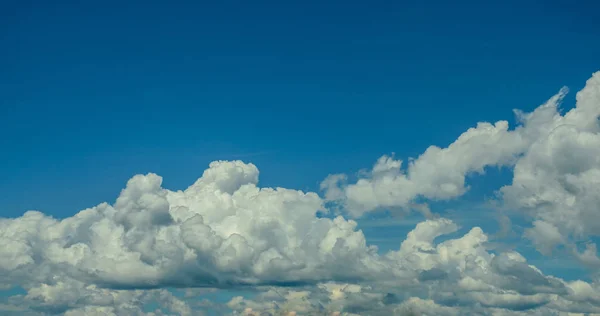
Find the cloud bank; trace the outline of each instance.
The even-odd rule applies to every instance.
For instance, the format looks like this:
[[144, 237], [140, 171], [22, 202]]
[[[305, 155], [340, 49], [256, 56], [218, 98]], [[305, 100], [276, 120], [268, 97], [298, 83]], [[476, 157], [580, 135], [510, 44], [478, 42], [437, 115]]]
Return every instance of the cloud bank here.
[[[203, 310], [217, 308], [241, 315], [520, 315], [569, 315], [600, 313], [600, 259], [591, 238], [600, 235], [600, 71], [589, 78], [584, 89], [576, 94], [576, 107], [562, 115], [559, 106], [568, 89], [563, 89], [531, 113], [515, 111], [519, 124], [511, 130], [507, 121], [476, 124], [446, 148], [432, 146], [406, 164], [392, 156], [383, 156], [354, 182], [345, 174], [330, 175], [322, 183], [323, 195], [284, 188], [260, 188], [258, 167], [241, 161], [214, 161], [193, 185], [180, 192], [162, 188], [162, 177], [152, 173], [132, 177], [113, 204], [103, 203], [61, 220], [36, 211], [29, 211], [19, 218], [0, 218], [0, 285], [3, 289], [22, 288], [26, 292], [7, 298], [0, 307], [3, 314], [128, 315], [201, 315]], [[560, 246], [592, 271], [589, 281], [561, 279], [544, 273], [515, 250], [498, 251], [489, 245], [490, 236], [479, 227], [472, 227], [464, 235], [438, 242], [440, 237], [458, 233], [460, 227], [450, 219], [431, 215], [423, 201], [457, 199], [470, 189], [466, 177], [492, 166], [504, 166], [513, 169], [513, 182], [498, 189], [498, 200], [506, 208], [525, 216], [530, 222], [523, 235], [541, 254], [548, 255]], [[370, 245], [354, 219], [382, 209], [418, 209], [427, 215], [396, 249], [383, 254]], [[178, 297], [166, 288], [191, 289], [249, 289], [259, 294], [251, 298], [236, 296], [223, 306], [190, 297]], [[343, 211], [336, 217], [316, 217], [317, 212], [328, 213], [331, 205]]]

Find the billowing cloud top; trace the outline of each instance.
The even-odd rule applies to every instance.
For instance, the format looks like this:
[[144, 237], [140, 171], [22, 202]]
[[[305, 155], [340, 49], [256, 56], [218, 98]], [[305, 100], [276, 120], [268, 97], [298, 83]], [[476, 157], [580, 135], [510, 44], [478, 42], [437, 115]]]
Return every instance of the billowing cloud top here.
[[[324, 197], [291, 189], [258, 187], [259, 171], [255, 165], [238, 161], [214, 161], [196, 182], [182, 192], [162, 188], [162, 178], [155, 174], [137, 175], [130, 179], [113, 204], [103, 203], [63, 219], [56, 219], [37, 211], [29, 211], [19, 218], [0, 219], [0, 285], [6, 289], [21, 287], [26, 293], [12, 296], [0, 308], [8, 314], [125, 315], [200, 314], [202, 309], [164, 289], [169, 288], [255, 289], [262, 292], [254, 298], [234, 297], [226, 307], [247, 315], [265, 312], [272, 314], [443, 315], [565, 315], [600, 312], [600, 281], [593, 277], [590, 282], [565, 280], [544, 274], [516, 251], [493, 251], [488, 242], [490, 238], [480, 227], [473, 227], [462, 236], [436, 243], [439, 236], [456, 233], [460, 227], [449, 219], [432, 216], [422, 201], [458, 198], [470, 188], [464, 179], [471, 173], [483, 173], [488, 166], [507, 166], [514, 169], [513, 183], [498, 189], [500, 201], [533, 219], [524, 234], [541, 253], [550, 254], [558, 245], [567, 249], [575, 258], [595, 271], [600, 267], [596, 244], [589, 242], [582, 249], [580, 243], [600, 234], [600, 73], [596, 73], [577, 95], [576, 107], [562, 115], [557, 107], [567, 92], [565, 88], [531, 113], [516, 112], [520, 125], [510, 130], [507, 121], [480, 124], [468, 130], [446, 148], [432, 146], [406, 166], [392, 156], [382, 156], [369, 172], [351, 184], [347, 175], [331, 175], [322, 182]], [[429, 216], [409, 233], [398, 249], [381, 255], [367, 240], [355, 221], [339, 216], [332, 218], [316, 217], [317, 211], [328, 212], [328, 202], [338, 206], [344, 214], [356, 217], [384, 208], [419, 209]], [[157, 311], [145, 312], [145, 304], [150, 301], [159, 303]]]

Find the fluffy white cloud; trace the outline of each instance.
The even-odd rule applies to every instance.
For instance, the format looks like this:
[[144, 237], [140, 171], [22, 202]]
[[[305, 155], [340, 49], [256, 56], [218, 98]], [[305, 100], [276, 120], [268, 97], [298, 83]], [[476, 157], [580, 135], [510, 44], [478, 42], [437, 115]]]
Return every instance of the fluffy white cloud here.
[[[65, 278], [52, 284], [41, 283], [29, 288], [26, 295], [16, 295], [9, 299], [16, 306], [26, 306], [29, 310], [43, 315], [54, 314], [63, 314], [67, 316], [108, 315], [137, 315], [144, 316], [177, 315], [185, 316], [196, 315], [203, 315], [202, 311], [193, 311], [189, 305], [166, 290], [115, 290], [100, 288], [92, 284], [85, 284], [79, 281]], [[153, 312], [144, 312], [144, 306], [149, 303], [154, 303], [158, 306]], [[7, 310], [0, 307], [0, 311], [6, 314]]]
[[455, 232], [459, 228], [447, 218], [421, 222], [410, 232], [398, 251], [391, 251], [385, 256], [395, 278], [362, 284], [330, 283], [321, 284], [310, 291], [296, 290], [271, 290], [252, 300], [236, 297], [229, 302], [230, 307], [240, 312], [265, 313], [269, 315], [284, 315], [290, 311], [301, 313], [328, 315], [338, 312], [342, 315], [470, 315], [477, 313], [488, 315], [562, 315], [569, 312], [595, 313], [600, 306], [598, 299], [600, 289], [599, 285], [580, 281], [568, 282], [555, 277], [544, 275], [539, 269], [527, 263], [525, 258], [517, 252], [511, 251], [498, 254], [491, 253], [487, 248], [488, 236], [477, 226], [461, 237], [435, 244], [434, 240], [439, 236]]
[[[532, 144], [515, 165], [513, 183], [501, 189], [504, 200], [508, 206], [522, 210], [535, 219], [533, 227], [525, 234], [533, 240], [540, 251], [547, 252], [551, 250], [557, 245], [566, 243], [570, 240], [585, 240], [591, 236], [600, 236], [600, 73], [596, 73], [587, 83], [584, 89], [578, 93], [576, 107], [562, 116], [555, 113], [552, 131]], [[584, 257], [589, 259], [592, 254], [588, 252]]]
[[[162, 178], [154, 174], [138, 175], [129, 180], [114, 204], [103, 203], [59, 221], [38, 211], [30, 211], [16, 219], [0, 219], [0, 282], [8, 287], [18, 284], [29, 292], [23, 299], [35, 308], [34, 302], [44, 302], [38, 307], [52, 310], [91, 313], [89, 305], [79, 308], [71, 304], [81, 296], [101, 297], [104, 292], [97, 292], [95, 287], [118, 290], [168, 287], [230, 287], [238, 285], [275, 284], [283, 285], [311, 284], [321, 280], [377, 279], [386, 274], [387, 263], [376, 255], [377, 248], [367, 246], [363, 233], [356, 230], [356, 222], [339, 218], [316, 218], [316, 212], [323, 209], [323, 200], [316, 194], [280, 188], [257, 188], [258, 170], [254, 165], [235, 161], [212, 162], [200, 179], [184, 191], [172, 192], [161, 187]], [[100, 304], [101, 313], [116, 308]], [[88, 285], [94, 285], [94, 292], [90, 294]]]
[[[500, 190], [505, 205], [523, 212], [533, 219], [525, 234], [542, 253], [549, 253], [556, 245], [566, 245], [581, 262], [596, 268], [600, 266], [596, 245], [590, 242], [581, 251], [574, 242], [600, 234], [600, 125], [600, 73], [596, 73], [577, 97], [577, 107], [562, 116], [557, 107], [566, 92], [565, 88], [530, 114], [516, 111], [521, 125], [510, 131], [507, 122], [480, 123], [463, 134], [447, 148], [430, 147], [404, 169], [401, 161], [389, 156], [381, 157], [367, 175], [350, 185], [346, 175], [332, 175], [322, 183], [325, 199], [314, 193], [281, 188], [259, 188], [257, 166], [239, 161], [214, 161], [196, 182], [182, 192], [163, 189], [160, 175], [137, 175], [130, 179], [114, 203], [103, 203], [61, 220], [32, 210], [17, 218], [0, 219], [0, 280], [1, 288], [22, 287], [27, 294], [10, 297], [0, 308], [5, 313], [56, 313], [70, 315], [198, 315], [200, 310], [162, 288], [229, 288], [239, 286], [267, 289], [256, 298], [235, 297], [226, 305], [238, 314], [385, 315], [567, 315], [571, 313], [600, 313], [600, 283], [566, 280], [544, 274], [515, 251], [496, 252], [489, 249], [487, 233], [475, 226], [460, 237], [436, 243], [438, 237], [458, 232], [459, 226], [449, 219], [432, 217], [426, 204], [417, 204], [418, 199], [451, 199], [469, 190], [464, 178], [471, 172], [482, 173], [487, 166], [514, 166], [514, 180]], [[367, 241], [355, 222], [341, 217], [317, 218], [317, 211], [329, 212], [324, 205], [332, 200], [356, 217], [379, 208], [415, 208], [429, 218], [414, 227], [397, 249], [381, 255]], [[147, 312], [146, 302], [159, 302], [156, 310]]]
[[542, 253], [549, 253], [556, 245], [568, 244], [571, 239], [582, 240], [600, 234], [600, 113], [600, 71], [588, 80], [584, 89], [577, 93], [576, 107], [562, 115], [557, 107], [567, 92], [565, 88], [531, 113], [515, 110], [520, 124], [513, 130], [509, 130], [507, 121], [499, 121], [494, 124], [481, 123], [465, 132], [455, 141], [446, 148], [431, 146], [418, 158], [409, 160], [407, 168], [402, 167], [403, 161], [387, 156], [381, 157], [370, 171], [360, 177], [356, 183], [346, 183], [348, 177], [344, 175], [330, 175], [321, 185], [328, 200], [338, 202], [353, 216], [360, 216], [366, 212], [384, 208], [415, 208], [415, 199], [422, 198], [431, 200], [456, 198], [469, 189], [464, 177], [470, 173], [482, 173], [487, 166], [515, 166], [512, 184], [502, 187], [500, 192], [506, 207], [521, 210], [534, 219], [533, 226], [525, 233]]
[[[280, 188], [257, 188], [258, 171], [255, 165], [238, 162], [213, 162], [201, 178], [185, 191], [172, 192], [161, 187], [161, 178], [155, 174], [139, 175], [131, 178], [113, 206], [105, 203], [62, 220], [56, 220], [39, 212], [31, 211], [16, 219], [3, 219], [0, 223], [0, 239], [3, 244], [0, 265], [2, 275], [19, 279], [32, 274], [36, 282], [45, 282], [58, 275], [115, 288], [175, 286], [228, 286], [234, 284], [252, 284], [293, 281], [308, 282], [324, 279], [355, 278], [364, 272], [377, 270], [371, 265], [378, 263], [373, 248], [368, 247], [363, 234], [355, 229], [356, 223], [339, 217], [334, 219], [316, 218], [315, 213], [322, 208], [322, 200], [315, 194]], [[339, 269], [342, 261], [345, 269]]]
[[[207, 222], [198, 214], [184, 214], [195, 208], [181, 209], [186, 192], [169, 192], [152, 183], [160, 178], [149, 176], [145, 178], [135, 177], [119, 197], [136, 195], [140, 200], [161, 201], [145, 194], [164, 196], [169, 202], [171, 221], [133, 220], [130, 228], [126, 222], [117, 223], [121, 210], [108, 205], [84, 211], [73, 217], [58, 221], [32, 211], [17, 219], [3, 221], [10, 226], [3, 238], [22, 243], [28, 260], [4, 270], [5, 282], [22, 286], [28, 293], [10, 298], [14, 305], [28, 306], [31, 311], [61, 313], [68, 315], [199, 315], [189, 304], [164, 290], [146, 290], [138, 288], [169, 286], [232, 286], [246, 282], [267, 285], [269, 289], [255, 299], [234, 298], [227, 305], [239, 314], [254, 315], [319, 315], [464, 315], [475, 306], [487, 311], [496, 310], [508, 313], [517, 310], [579, 311], [594, 312], [600, 306], [598, 285], [579, 281], [571, 283], [544, 274], [515, 252], [495, 254], [487, 249], [488, 236], [477, 226], [461, 237], [435, 243], [437, 237], [455, 232], [460, 228], [450, 220], [442, 218], [420, 222], [396, 250], [380, 256], [367, 246], [361, 232], [355, 230], [357, 224], [341, 219], [317, 219], [312, 209], [308, 228], [297, 227], [292, 220], [275, 241], [266, 237], [283, 229], [271, 220], [269, 227], [259, 227], [263, 220], [247, 217], [248, 223], [232, 221], [225, 237], [217, 224], [231, 216], [212, 214], [221, 221]], [[295, 218], [303, 209], [293, 205], [308, 195], [297, 192], [269, 190], [262, 204], [259, 190], [253, 184], [244, 189], [244, 185], [228, 196], [236, 197], [238, 191], [252, 188], [254, 205], [263, 205], [275, 213], [278, 208], [277, 194], [285, 195], [292, 208], [275, 214]], [[277, 270], [278, 258], [266, 252], [275, 247], [279, 253], [303, 252], [285, 271]], [[309, 237], [296, 241], [292, 232], [321, 232], [315, 241]], [[157, 214], [141, 208], [142, 202], [124, 204], [134, 213]], [[160, 308], [152, 312], [144, 312], [144, 304], [150, 301], [160, 302]], [[226, 205], [248, 209], [249, 199], [245, 198], [239, 204], [233, 200]], [[285, 280], [299, 282], [296, 289], [278, 287]], [[274, 242], [263, 252], [256, 252], [258, 245]], [[263, 259], [266, 253], [274, 257], [271, 261]], [[226, 241], [232, 236], [239, 236], [234, 242]], [[344, 284], [330, 280], [352, 280]], [[219, 189], [210, 192], [221, 196]], [[255, 267], [268, 264], [268, 269]], [[243, 248], [235, 242], [247, 243]], [[204, 191], [192, 186], [194, 192]], [[29, 229], [19, 230], [14, 225]], [[285, 248], [296, 247], [292, 252]], [[281, 214], [293, 211], [297, 214]]]
[[464, 194], [468, 188], [465, 184], [466, 175], [473, 172], [484, 173], [484, 167], [510, 165], [515, 163], [519, 155], [525, 151], [538, 137], [551, 127], [557, 105], [568, 91], [563, 89], [531, 114], [517, 112], [522, 124], [514, 130], [509, 130], [508, 121], [499, 121], [494, 124], [488, 123], [478, 123], [476, 127], [468, 129], [446, 148], [431, 146], [416, 159], [410, 159], [407, 167], [403, 168], [403, 161], [395, 159], [391, 156], [382, 156], [368, 173], [353, 184], [344, 183], [348, 176], [336, 174], [331, 175], [322, 182], [321, 187], [328, 199], [342, 203], [345, 209], [354, 216], [360, 216], [365, 212], [376, 210], [380, 208], [404, 208], [411, 207], [415, 199], [421, 197], [428, 199], [451, 199]]
[[[574, 131], [597, 132], [597, 120], [600, 107], [598, 99], [599, 80], [600, 74], [596, 73], [593, 78], [589, 80], [585, 89], [579, 93], [577, 107], [562, 117], [557, 109], [568, 90], [565, 88], [529, 114], [515, 109], [519, 125], [511, 131], [507, 121], [499, 121], [495, 123], [480, 122], [462, 134], [446, 148], [431, 146], [416, 159], [409, 159], [407, 167], [403, 167], [404, 162], [391, 156], [382, 156], [369, 172], [360, 176], [356, 183], [346, 184], [347, 176], [338, 174], [331, 175], [322, 182], [321, 187], [325, 192], [325, 197], [329, 200], [339, 202], [352, 216], [360, 216], [366, 212], [384, 208], [411, 208], [416, 198], [435, 200], [452, 199], [465, 193], [470, 188], [465, 182], [465, 177], [471, 173], [483, 173], [485, 167], [496, 166], [512, 166], [517, 163], [518, 172], [522, 173], [523, 160], [528, 158], [520, 158], [525, 153], [536, 152], [538, 156], [552, 149], [570, 151], [556, 163], [562, 163], [564, 169], [576, 159], [582, 164], [581, 169], [597, 161], [599, 147], [592, 134], [581, 135], [581, 139], [573, 144], [570, 136], [559, 137], [559, 133], [568, 132], [568, 126], [574, 126]], [[554, 143], [547, 144], [548, 148], [542, 149], [540, 143], [547, 143], [548, 139], [555, 139]], [[563, 139], [563, 149], [558, 148], [562, 145], [555, 143]], [[536, 174], [533, 181], [543, 181]]]

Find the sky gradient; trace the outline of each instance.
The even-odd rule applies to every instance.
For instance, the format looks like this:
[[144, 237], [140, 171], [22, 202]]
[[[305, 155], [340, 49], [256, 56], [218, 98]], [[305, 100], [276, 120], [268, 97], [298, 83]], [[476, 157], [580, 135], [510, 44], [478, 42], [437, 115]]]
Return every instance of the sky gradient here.
[[[576, 315], [567, 313], [600, 313], [600, 279], [596, 243], [600, 232], [599, 147], [600, 74], [600, 26], [597, 15], [600, 6], [592, 1], [508, 1], [498, 2], [284, 1], [148, 2], [4, 1], [0, 6], [0, 242], [1, 312], [24, 306], [13, 314], [125, 315], [206, 313], [212, 315], [243, 313], [245, 308], [312, 315], [334, 311], [362, 315], [401, 315], [409, 310], [424, 315]], [[466, 255], [451, 259], [442, 254], [456, 250]], [[484, 277], [473, 262], [492, 272]], [[527, 280], [521, 288], [511, 278]], [[515, 115], [514, 108], [531, 115]], [[119, 297], [108, 304], [105, 297]]]

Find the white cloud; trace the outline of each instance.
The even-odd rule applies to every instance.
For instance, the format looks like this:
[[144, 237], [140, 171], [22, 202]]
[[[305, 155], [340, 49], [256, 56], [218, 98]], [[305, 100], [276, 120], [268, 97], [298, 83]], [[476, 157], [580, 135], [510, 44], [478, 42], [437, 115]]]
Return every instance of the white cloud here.
[[509, 130], [507, 121], [499, 121], [494, 124], [481, 123], [465, 132], [455, 141], [446, 148], [431, 146], [418, 158], [409, 160], [408, 167], [402, 168], [403, 161], [386, 156], [381, 157], [367, 174], [362, 176], [354, 183], [347, 183], [345, 175], [331, 175], [321, 185], [327, 199], [341, 204], [352, 215], [357, 217], [367, 212], [383, 208], [414, 208], [415, 199], [444, 200], [454, 198], [463, 194], [470, 187], [465, 182], [465, 176], [471, 173], [482, 173], [487, 166], [515, 166], [512, 184], [502, 187], [500, 191], [506, 207], [521, 210], [534, 219], [533, 225], [526, 234], [542, 252], [548, 253], [557, 245], [568, 243], [570, 239], [582, 240], [600, 234], [600, 155], [600, 71], [588, 80], [584, 89], [577, 93], [576, 107], [562, 115], [557, 107], [568, 90], [564, 89], [531, 113], [515, 110], [520, 123], [514, 130]]
[[[523, 256], [513, 251], [496, 254], [489, 252], [486, 247], [488, 236], [477, 226], [461, 237], [435, 244], [434, 239], [438, 236], [455, 232], [459, 228], [448, 219], [426, 220], [410, 232], [398, 251], [391, 251], [385, 256], [395, 278], [366, 283], [369, 285], [330, 283], [321, 284], [309, 292], [289, 290], [273, 295], [268, 292], [262, 297], [250, 300], [239, 297], [232, 300], [229, 306], [240, 311], [249, 307], [256, 312], [267, 312], [275, 316], [290, 310], [302, 311], [313, 310], [309, 314], [338, 312], [351, 314], [388, 315], [417, 313], [415, 315], [470, 315], [477, 311], [497, 315], [520, 315], [520, 310], [527, 310], [527, 314], [549, 315], [572, 311], [594, 312], [600, 305], [596, 298], [600, 291], [599, 285], [581, 281], [567, 282], [555, 277], [545, 275], [537, 268], [528, 264]], [[290, 297], [303, 298], [294, 301]]]
[[[525, 234], [542, 253], [549, 253], [557, 245], [566, 245], [581, 262], [591, 267], [599, 267], [596, 244], [590, 243], [580, 252], [573, 242], [600, 235], [600, 125], [600, 73], [596, 74], [577, 95], [577, 107], [562, 116], [557, 107], [567, 90], [562, 91], [531, 113], [516, 112], [522, 124], [510, 131], [507, 122], [481, 123], [465, 132], [446, 149], [432, 146], [405, 168], [392, 156], [382, 156], [365, 176], [350, 185], [346, 175], [331, 175], [321, 184], [326, 196], [282, 188], [260, 188], [258, 167], [239, 161], [214, 161], [196, 182], [182, 192], [163, 189], [160, 175], [137, 175], [130, 179], [114, 203], [103, 203], [60, 220], [32, 210], [17, 218], [0, 220], [0, 287], [21, 286], [27, 294], [12, 296], [1, 308], [10, 313], [63, 313], [67, 315], [198, 315], [200, 310], [162, 288], [226, 288], [246, 286], [267, 290], [254, 299], [236, 297], [226, 305], [239, 313], [303, 314], [380, 315], [406, 314], [431, 315], [518, 315], [522, 314], [561, 315], [568, 313], [600, 313], [599, 282], [568, 281], [544, 274], [516, 251], [495, 252], [488, 248], [488, 235], [479, 227], [471, 227], [463, 236], [436, 243], [436, 237], [458, 232], [459, 226], [451, 220], [432, 216], [421, 198], [432, 200], [457, 198], [470, 188], [464, 178], [470, 173], [482, 173], [487, 166], [514, 166], [514, 181], [500, 190], [505, 206], [522, 211], [533, 219]], [[324, 204], [334, 201], [355, 217], [380, 208], [419, 209], [428, 219], [416, 225], [397, 249], [381, 255], [368, 242], [355, 221], [342, 218], [316, 218], [317, 211], [328, 211]], [[143, 306], [149, 301], [158, 302], [158, 309], [148, 313]], [[25, 311], [14, 306], [27, 306]]]
[[550, 254], [556, 245], [562, 244], [564, 242], [562, 234], [559, 231], [553, 224], [541, 220], [537, 220], [533, 222], [533, 227], [526, 230], [524, 235], [529, 238], [540, 252], [544, 254]]
[[531, 145], [515, 165], [512, 184], [501, 189], [504, 201], [510, 207], [520, 209], [536, 220], [533, 227], [527, 232], [527, 236], [532, 239], [540, 251], [547, 253], [554, 245], [568, 243], [570, 239], [585, 240], [591, 236], [599, 236], [600, 230], [600, 149], [600, 71], [587, 81], [586, 87], [578, 93], [576, 107], [562, 116], [556, 115], [553, 129]]
[[479, 122], [477, 126], [467, 130], [446, 148], [431, 146], [416, 159], [410, 159], [406, 168], [402, 167], [404, 162], [391, 156], [383, 156], [377, 160], [370, 172], [360, 178], [356, 183], [350, 184], [345, 183], [346, 175], [331, 175], [322, 182], [321, 187], [328, 199], [342, 204], [351, 215], [358, 217], [367, 212], [383, 208], [412, 208], [415, 200], [420, 197], [432, 200], [447, 200], [463, 195], [469, 188], [464, 179], [469, 173], [483, 173], [486, 166], [511, 166], [536, 140], [545, 135], [557, 124], [557, 107], [568, 91], [565, 87], [561, 91], [531, 113], [514, 110], [521, 124], [515, 130], [509, 130], [508, 121], [499, 121], [495, 123]]
[[[435, 244], [436, 237], [456, 232], [459, 226], [444, 218], [422, 221], [409, 234], [398, 250], [379, 256], [368, 247], [361, 232], [355, 230], [356, 224], [339, 217], [333, 220], [313, 218], [303, 231], [290, 220], [284, 234], [281, 230], [277, 239], [263, 237], [277, 232], [278, 226], [271, 220], [269, 226], [260, 228], [265, 219], [253, 220], [268, 210], [249, 206], [249, 199], [238, 197], [235, 191], [227, 205], [257, 212], [254, 218], [246, 217], [250, 223], [233, 222], [227, 226], [229, 237], [224, 236], [218, 223], [205, 222], [199, 214], [185, 214], [180, 205], [186, 192], [167, 193], [170, 208], [179, 212], [179, 217], [173, 214], [173, 220], [150, 225], [148, 221], [137, 221], [128, 229], [112, 220], [121, 211], [108, 205], [84, 211], [71, 218], [58, 221], [35, 212], [27, 213], [21, 218], [5, 221], [12, 229], [3, 230], [25, 232], [18, 241], [30, 246], [31, 262], [3, 272], [9, 281], [27, 289], [27, 295], [13, 297], [12, 301], [35, 311], [50, 311], [76, 315], [110, 314], [119, 315], [198, 315], [191, 305], [164, 290], [123, 289], [121, 288], [176, 286], [213, 286], [212, 282], [253, 282], [271, 284], [270, 288], [256, 299], [234, 298], [227, 305], [238, 312], [247, 314], [268, 312], [274, 315], [306, 314], [381, 315], [416, 313], [420, 315], [462, 315], [473, 306], [506, 311], [553, 306], [560, 310], [596, 310], [599, 286], [581, 281], [571, 284], [556, 278], [543, 275], [538, 269], [527, 264], [525, 258], [515, 252], [493, 254], [486, 249], [487, 235], [477, 226], [461, 237]], [[254, 205], [267, 207], [280, 218], [298, 214], [282, 214], [293, 210], [302, 211], [302, 207], [277, 213], [279, 193], [289, 197], [284, 200], [292, 205], [308, 197], [298, 192], [270, 190], [264, 198], [253, 185], [241, 191], [252, 188]], [[266, 258], [295, 251], [305, 254], [287, 265]], [[276, 287], [275, 279], [306, 282], [296, 289]], [[320, 232], [313, 241], [309, 235], [295, 244], [292, 232]], [[151, 313], [143, 312], [144, 303], [152, 300], [160, 302], [160, 309]], [[316, 281], [354, 279], [358, 283], [318, 282]], [[155, 186], [144, 186], [147, 192], [164, 192]], [[258, 245], [274, 242], [262, 252], [257, 252]], [[262, 197], [271, 203], [260, 204]], [[45, 227], [41, 230], [26, 229], [32, 227]], [[19, 230], [12, 225], [20, 225], [25, 229]], [[220, 190], [210, 192], [219, 195]]]
[[[104, 204], [83, 211], [70, 218], [56, 220], [38, 212], [28, 212], [21, 218], [1, 220], [1, 239], [4, 245], [1, 263], [5, 275], [22, 277], [44, 265], [49, 271], [37, 273], [37, 281], [44, 281], [57, 273], [80, 280], [112, 287], [158, 287], [166, 285], [189, 286], [226, 286], [230, 284], [299, 281], [352, 277], [373, 269], [369, 264], [376, 261], [361, 232], [355, 230], [356, 223], [339, 217], [335, 219], [316, 218], [315, 213], [322, 208], [322, 200], [315, 194], [280, 188], [257, 188], [258, 171], [254, 165], [235, 162], [214, 162], [200, 179], [185, 191], [174, 192], [161, 188], [161, 178], [154, 174], [135, 176], [129, 181], [114, 205]], [[343, 260], [344, 269], [337, 269]]]

